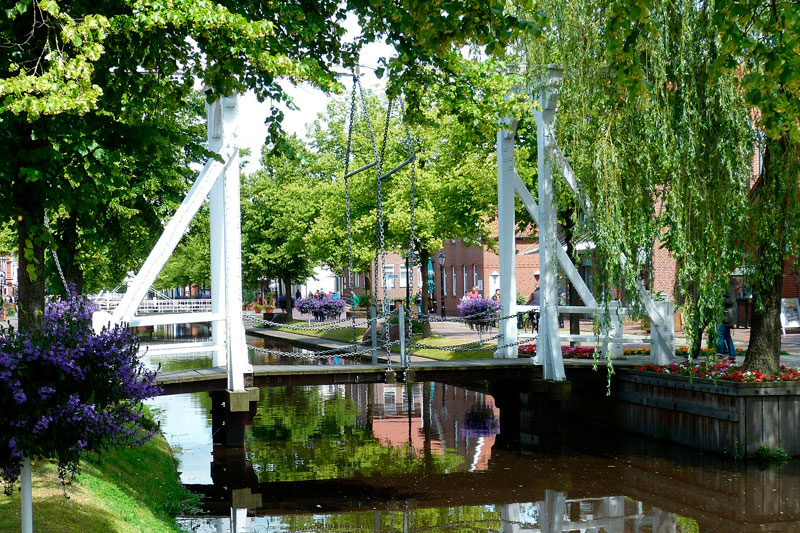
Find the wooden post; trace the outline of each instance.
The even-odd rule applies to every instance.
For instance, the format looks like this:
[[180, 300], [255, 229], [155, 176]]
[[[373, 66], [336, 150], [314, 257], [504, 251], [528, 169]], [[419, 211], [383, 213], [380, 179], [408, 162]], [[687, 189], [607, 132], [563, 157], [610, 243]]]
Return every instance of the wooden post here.
[[372, 364], [378, 364], [378, 354], [377, 331], [378, 326], [377, 319], [377, 308], [373, 305], [370, 309], [370, 323], [372, 354]]

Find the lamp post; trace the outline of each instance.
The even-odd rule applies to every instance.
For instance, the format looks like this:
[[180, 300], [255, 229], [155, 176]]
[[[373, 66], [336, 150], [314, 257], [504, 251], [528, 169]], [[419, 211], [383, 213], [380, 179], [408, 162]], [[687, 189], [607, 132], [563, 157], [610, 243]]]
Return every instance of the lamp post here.
[[439, 252], [437, 256], [437, 260], [440, 266], [440, 274], [441, 304], [441, 317], [445, 319], [445, 305], [444, 301], [445, 295], [444, 289], [445, 277], [444, 266], [446, 257], [443, 252]]

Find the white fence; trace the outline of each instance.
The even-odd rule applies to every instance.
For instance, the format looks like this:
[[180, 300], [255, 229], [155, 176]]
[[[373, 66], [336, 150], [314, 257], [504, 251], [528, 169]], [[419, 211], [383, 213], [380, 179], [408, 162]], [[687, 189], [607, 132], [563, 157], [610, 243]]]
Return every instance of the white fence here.
[[[137, 309], [137, 315], [178, 313], [207, 312], [211, 311], [211, 298], [193, 299], [166, 299], [154, 298], [142, 300]], [[99, 309], [107, 311], [113, 311], [119, 304], [122, 298], [122, 294], [112, 294], [102, 295], [91, 298], [94, 303], [98, 305]]]

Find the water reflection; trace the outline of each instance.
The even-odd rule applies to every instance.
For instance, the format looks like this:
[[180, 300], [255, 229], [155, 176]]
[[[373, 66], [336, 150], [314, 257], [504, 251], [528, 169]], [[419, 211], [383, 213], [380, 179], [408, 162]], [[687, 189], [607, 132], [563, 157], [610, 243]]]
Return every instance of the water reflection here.
[[[584, 426], [553, 446], [522, 449], [508, 448], [508, 431], [528, 431], [524, 421], [538, 419], [527, 412], [516, 413], [517, 423], [500, 424], [501, 413], [490, 394], [437, 383], [405, 385], [362, 384], [261, 389], [261, 398], [247, 423], [245, 448], [228, 448], [212, 445], [211, 399], [205, 392], [155, 399], [152, 403], [180, 462], [183, 482], [202, 496], [202, 515], [183, 519], [185, 528], [197, 531], [426, 531], [437, 529], [449, 531], [548, 532], [676, 532], [800, 531], [800, 465], [795, 462], [761, 471], [757, 465], [736, 465], [730, 460], [646, 439]], [[169, 369], [210, 366], [210, 357], [150, 359], [150, 364]]]
[[375, 532], [418, 532], [436, 530], [472, 532], [478, 531], [512, 533], [534, 532], [539, 533], [584, 532], [691, 533], [699, 531], [697, 522], [621, 496], [577, 499], [568, 499], [566, 493], [547, 490], [542, 501], [519, 503], [441, 508], [409, 509], [401, 511], [368, 511], [334, 514], [316, 514], [289, 516], [247, 516], [243, 513], [231, 518], [199, 519], [183, 518], [180, 523], [184, 528], [202, 533], [236, 531], [262, 532], [368, 531]]

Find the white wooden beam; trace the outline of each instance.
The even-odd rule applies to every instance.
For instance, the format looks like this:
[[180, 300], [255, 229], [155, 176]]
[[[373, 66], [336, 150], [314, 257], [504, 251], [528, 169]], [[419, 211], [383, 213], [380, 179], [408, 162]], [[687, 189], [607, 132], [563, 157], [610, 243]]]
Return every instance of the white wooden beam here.
[[551, 124], [555, 116], [555, 93], [546, 87], [541, 93], [540, 100], [543, 110], [535, 115], [537, 127], [537, 139], [539, 218], [539, 240], [541, 313], [539, 323], [539, 338], [537, 342], [537, 353], [543, 364], [544, 379], [561, 381], [566, 379], [561, 349], [558, 326], [558, 296], [557, 289], [558, 281], [556, 251], [560, 246], [557, 237], [557, 220], [550, 158], [549, 141], [545, 125]]
[[[561, 246], [556, 246], [556, 256], [560, 265], [585, 304], [589, 307], [597, 307], [597, 302], [583, 279], [578, 272], [570, 258]], [[539, 226], [539, 207], [515, 170], [514, 189], [528, 212], [534, 220], [537, 226]]]
[[131, 327], [178, 324], [222, 321], [226, 319], [223, 313], [203, 312], [196, 313], [174, 313], [158, 314], [139, 316], [131, 318], [127, 323]]
[[117, 324], [127, 323], [133, 318], [140, 303], [144, 298], [161, 270], [184, 234], [193, 218], [205, 200], [214, 183], [225, 170], [230, 167], [233, 160], [234, 149], [229, 147], [221, 155], [225, 163], [212, 159], [207, 162], [176, 212], [167, 224], [162, 234], [140, 270], [128, 286], [127, 290], [112, 316], [112, 323]]
[[[514, 163], [514, 133], [516, 122], [509, 122], [510, 129], [498, 131], [497, 138], [498, 189], [498, 207], [500, 286], [501, 316], [507, 316], [513, 313], [516, 302], [516, 274], [515, 261], [516, 247], [515, 224]], [[517, 342], [517, 318], [508, 318], [499, 321], [499, 346], [510, 344]], [[518, 353], [516, 346], [496, 349], [494, 358], [516, 358]]]

